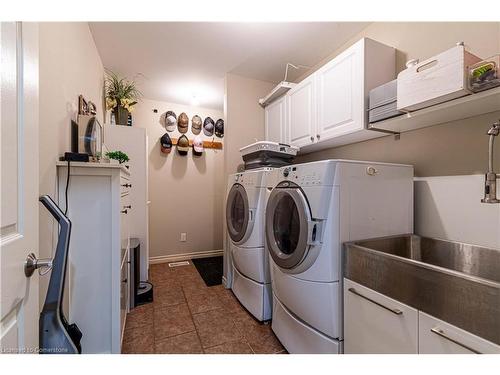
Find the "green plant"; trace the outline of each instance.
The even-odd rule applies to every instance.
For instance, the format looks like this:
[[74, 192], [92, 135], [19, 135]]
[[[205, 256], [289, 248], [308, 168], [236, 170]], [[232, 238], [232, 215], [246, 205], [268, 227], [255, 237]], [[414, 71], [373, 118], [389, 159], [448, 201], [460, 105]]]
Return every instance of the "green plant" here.
[[134, 106], [142, 96], [142, 93], [136, 88], [136, 82], [122, 77], [110, 70], [106, 70], [105, 84], [106, 106], [108, 110], [114, 109], [118, 106], [124, 107], [127, 111], [132, 112]]
[[118, 160], [120, 164], [121, 164], [130, 160], [129, 159], [128, 155], [121, 151], [113, 151], [105, 153], [107, 154], [105, 155], [110, 159]]

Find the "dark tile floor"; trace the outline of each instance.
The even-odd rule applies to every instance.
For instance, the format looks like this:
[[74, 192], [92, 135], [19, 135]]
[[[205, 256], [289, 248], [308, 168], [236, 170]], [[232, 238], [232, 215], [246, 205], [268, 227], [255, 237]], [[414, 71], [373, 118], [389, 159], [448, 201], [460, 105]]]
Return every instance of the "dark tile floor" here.
[[271, 325], [258, 322], [243, 308], [230, 290], [226, 290], [222, 285], [207, 287], [193, 265], [169, 268], [167, 264], [150, 265], [150, 274], [155, 294], [153, 303], [135, 308], [128, 314], [122, 348], [124, 354], [139, 353], [150, 354], [154, 353], [189, 354], [199, 353], [216, 354], [262, 354], [285, 353], [284, 349], [271, 330]]

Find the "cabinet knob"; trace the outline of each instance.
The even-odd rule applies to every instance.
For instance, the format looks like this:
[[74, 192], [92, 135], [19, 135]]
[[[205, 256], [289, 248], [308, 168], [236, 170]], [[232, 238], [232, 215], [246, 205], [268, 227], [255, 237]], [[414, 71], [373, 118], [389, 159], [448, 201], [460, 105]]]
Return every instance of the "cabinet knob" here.
[[318, 140], [320, 139], [320, 135], [318, 133], [316, 136]]
[[127, 183], [125, 184], [120, 185], [123, 187], [132, 187], [132, 185]]
[[126, 278], [122, 280], [123, 283], [127, 283], [128, 279]]
[[131, 205], [127, 205], [127, 206], [122, 207], [125, 209], [131, 209]]
[[310, 138], [311, 142], [315, 141], [314, 140], [314, 138], [312, 135]]
[[127, 214], [128, 212], [128, 210], [126, 209], [124, 210], [122, 210], [121, 213]]

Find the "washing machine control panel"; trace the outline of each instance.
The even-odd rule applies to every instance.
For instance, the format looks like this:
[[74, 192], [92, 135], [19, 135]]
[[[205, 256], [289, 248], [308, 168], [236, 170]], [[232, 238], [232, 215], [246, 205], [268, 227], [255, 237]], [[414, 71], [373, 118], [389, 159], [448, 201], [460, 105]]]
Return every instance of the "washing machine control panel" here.
[[282, 176], [284, 180], [290, 181], [300, 186], [316, 186], [321, 185], [324, 180], [322, 177], [325, 177], [321, 170], [319, 170], [308, 168], [301, 168], [301, 166], [294, 167], [288, 167], [282, 168]]

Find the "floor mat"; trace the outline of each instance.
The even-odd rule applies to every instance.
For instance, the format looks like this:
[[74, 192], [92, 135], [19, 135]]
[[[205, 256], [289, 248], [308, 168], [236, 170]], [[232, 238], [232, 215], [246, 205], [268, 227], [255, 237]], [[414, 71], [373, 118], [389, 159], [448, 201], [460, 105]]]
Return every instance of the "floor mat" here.
[[194, 265], [207, 286], [213, 286], [222, 284], [223, 266], [223, 256], [215, 256], [217, 257], [197, 258], [191, 260]]

